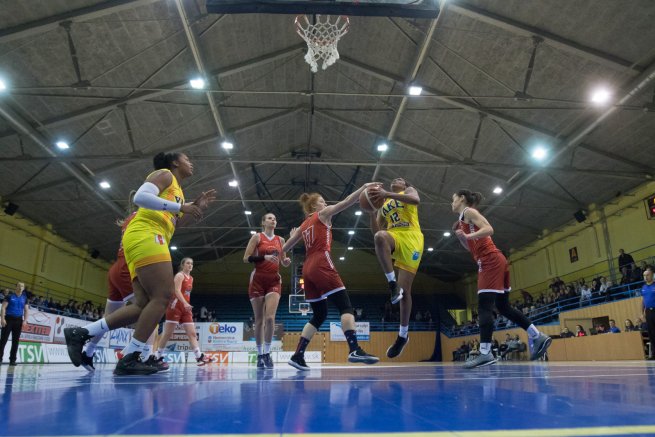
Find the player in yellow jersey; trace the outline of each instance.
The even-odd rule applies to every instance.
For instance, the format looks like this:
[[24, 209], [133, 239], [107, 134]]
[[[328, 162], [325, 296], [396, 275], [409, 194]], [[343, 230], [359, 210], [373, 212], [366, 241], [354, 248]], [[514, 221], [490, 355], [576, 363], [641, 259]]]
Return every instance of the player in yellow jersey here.
[[[387, 349], [387, 358], [394, 358], [400, 355], [408, 341], [408, 330], [412, 304], [411, 288], [415, 275], [420, 263], [424, 244], [424, 238], [420, 228], [418, 217], [418, 207], [420, 200], [417, 190], [413, 187], [403, 178], [397, 178], [391, 181], [391, 193], [379, 187], [369, 189], [369, 195], [374, 202], [380, 199], [385, 199], [384, 204], [375, 215], [371, 214], [371, 228], [374, 234], [376, 254], [389, 283], [392, 304], [400, 302], [400, 323], [399, 334], [394, 344]], [[392, 259], [399, 271], [397, 281], [393, 266]]]
[[179, 182], [193, 174], [193, 165], [184, 153], [159, 153], [153, 160], [155, 171], [148, 175], [134, 197], [134, 203], [139, 206], [139, 210], [126, 229], [122, 239], [126, 262], [133, 282], [134, 299], [132, 305], [124, 307], [84, 328], [67, 328], [65, 334], [69, 356], [76, 367], [80, 365], [83, 344], [92, 337], [136, 322], [134, 334], [114, 372], [119, 375], [134, 374], [151, 374], [161, 369], [153, 362], [142, 362], [141, 355], [149, 349], [146, 342], [165, 312], [169, 301], [174, 292], [174, 280], [169, 245], [176, 227], [185, 225], [202, 217], [202, 213], [215, 198], [215, 190], [204, 191], [193, 203], [186, 203]]

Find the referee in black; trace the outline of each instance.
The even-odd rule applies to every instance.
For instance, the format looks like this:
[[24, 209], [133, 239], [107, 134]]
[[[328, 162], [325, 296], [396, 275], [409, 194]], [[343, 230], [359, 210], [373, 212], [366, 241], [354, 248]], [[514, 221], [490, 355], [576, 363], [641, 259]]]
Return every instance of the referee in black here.
[[[655, 293], [654, 270], [653, 266], [647, 266], [643, 273], [643, 276], [645, 283], [642, 287], [642, 305], [645, 319], [647, 326], [649, 338], [651, 344], [651, 352], [655, 345]], [[650, 360], [654, 360], [655, 358], [652, 353], [647, 359]]]
[[27, 301], [27, 295], [24, 291], [24, 283], [18, 282], [14, 293], [9, 295], [2, 303], [0, 311], [0, 324], [2, 328], [0, 338], [0, 364], [2, 363], [5, 347], [11, 332], [12, 336], [12, 344], [10, 352], [10, 365], [16, 365], [18, 347], [23, 325], [27, 320], [29, 308]]

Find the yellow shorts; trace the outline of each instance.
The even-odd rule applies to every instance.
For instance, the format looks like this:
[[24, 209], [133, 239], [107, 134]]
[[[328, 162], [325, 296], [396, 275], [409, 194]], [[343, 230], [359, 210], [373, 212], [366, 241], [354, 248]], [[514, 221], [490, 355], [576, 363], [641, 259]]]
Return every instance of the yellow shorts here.
[[394, 238], [395, 248], [392, 257], [395, 260], [394, 265], [400, 269], [414, 273], [418, 270], [421, 259], [424, 246], [424, 237], [421, 232], [402, 230], [394, 230], [393, 228], [386, 231]]
[[130, 276], [132, 280], [137, 276], [136, 269], [152, 264], [164, 262], [172, 263], [165, 231], [145, 224], [131, 222], [125, 232], [122, 239], [126, 262], [129, 270]]

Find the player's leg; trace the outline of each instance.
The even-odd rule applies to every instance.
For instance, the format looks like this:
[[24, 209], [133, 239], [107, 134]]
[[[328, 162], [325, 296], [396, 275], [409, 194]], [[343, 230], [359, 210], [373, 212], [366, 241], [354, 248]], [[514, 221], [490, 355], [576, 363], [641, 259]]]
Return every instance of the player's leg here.
[[394, 304], [401, 300], [403, 296], [403, 289], [397, 287], [396, 277], [392, 260], [392, 253], [394, 252], [396, 245], [394, 237], [387, 231], [382, 230], [375, 233], [374, 238], [376, 255], [389, 284], [389, 288], [391, 293], [391, 302]]
[[408, 342], [409, 337], [408, 336], [409, 324], [413, 302], [411, 293], [413, 281], [415, 277], [415, 273], [409, 271], [399, 267], [398, 281], [398, 285], [403, 291], [403, 297], [400, 301], [400, 320], [399, 333], [394, 344], [387, 349], [387, 358], [394, 358], [400, 356], [405, 347]]
[[[309, 302], [312, 309], [312, 317], [305, 325], [302, 331], [295, 353], [287, 363], [297, 369], [305, 371], [311, 369], [307, 365], [304, 359], [304, 354], [306, 349], [315, 333], [319, 330], [322, 324], [327, 317], [327, 300], [321, 296], [318, 300], [312, 301]], [[306, 281], [306, 287], [308, 282]]]
[[367, 353], [358, 345], [358, 341], [356, 335], [356, 325], [354, 316], [354, 312], [347, 290], [343, 289], [332, 294], [327, 299], [336, 306], [340, 314], [341, 323], [341, 327], [349, 347], [350, 352], [348, 358], [348, 362], [354, 362], [370, 364], [374, 364], [378, 362], [379, 358]]
[[264, 307], [265, 299], [263, 295], [259, 295], [250, 299], [250, 302], [253, 309], [254, 319], [253, 330], [254, 330], [257, 353], [257, 368], [264, 368], [265, 366], [263, 355], [264, 329]]
[[269, 368], [273, 368], [273, 361], [270, 355], [271, 347], [275, 326], [275, 318], [280, 298], [280, 293], [273, 291], [266, 294], [265, 299], [263, 315], [264, 320], [263, 335], [264, 345], [263, 354], [265, 367]]

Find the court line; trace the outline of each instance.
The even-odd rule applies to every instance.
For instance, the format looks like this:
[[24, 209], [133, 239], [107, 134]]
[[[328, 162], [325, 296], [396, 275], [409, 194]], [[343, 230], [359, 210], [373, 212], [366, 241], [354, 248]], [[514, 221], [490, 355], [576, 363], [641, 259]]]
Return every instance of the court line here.
[[[348, 433], [347, 436], [360, 437], [485, 437], [565, 437], [635, 435], [655, 434], [655, 425], [629, 425], [627, 426], [585, 427], [577, 428], [552, 428], [530, 429], [484, 430], [445, 431], [425, 432], [371, 433]], [[343, 437], [345, 433], [262, 433], [260, 434], [194, 434], [193, 437]], [[171, 435], [165, 434], [146, 434], [140, 435], [130, 433], [128, 437], [185, 437], [186, 435], [175, 434]], [[112, 434], [110, 435], [87, 435], [75, 437], [127, 437], [128, 435]]]

